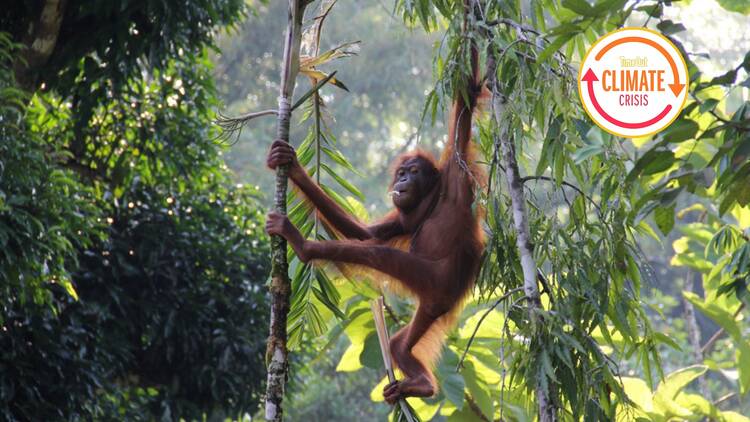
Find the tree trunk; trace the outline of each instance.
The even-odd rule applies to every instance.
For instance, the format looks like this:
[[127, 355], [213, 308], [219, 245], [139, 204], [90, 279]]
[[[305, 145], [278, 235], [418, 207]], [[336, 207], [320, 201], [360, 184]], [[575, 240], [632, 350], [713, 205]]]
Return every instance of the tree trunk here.
[[[537, 278], [537, 267], [533, 255], [533, 250], [530, 238], [528, 219], [523, 192], [523, 184], [519, 172], [513, 141], [502, 127], [506, 98], [500, 93], [498, 85], [494, 57], [488, 64], [488, 83], [492, 93], [492, 106], [496, 123], [500, 129], [496, 136], [496, 144], [500, 145], [502, 153], [502, 160], [511, 199], [514, 223], [517, 234], [517, 243], [523, 274], [524, 282], [523, 287], [529, 308], [529, 318], [533, 328], [540, 324], [536, 310], [541, 308]], [[537, 398], [539, 418], [539, 422], [552, 422], [557, 420], [554, 404], [550, 401], [549, 391], [538, 384], [535, 389]]]
[[[286, 241], [281, 236], [272, 236], [271, 243], [272, 266], [270, 288], [272, 299], [269, 337], [267, 343], [266, 357], [267, 367], [267, 380], [265, 404], [265, 420], [270, 421], [283, 421], [282, 403], [288, 367], [287, 334], [287, 318], [290, 307], [291, 286], [288, 274], [287, 249]], [[289, 132], [291, 112], [291, 101], [299, 66], [299, 54], [301, 37], [302, 21], [306, 0], [289, 0], [288, 23], [286, 31], [278, 103], [277, 138], [289, 143]], [[288, 166], [279, 166], [276, 173], [274, 203], [275, 210], [286, 215], [287, 174]]]
[[38, 20], [30, 24], [22, 39], [23, 48], [16, 59], [14, 65], [14, 72], [18, 85], [27, 92], [33, 93], [37, 89], [38, 69], [45, 64], [53, 52], [56, 45], [67, 1], [63, 0], [45, 0]]

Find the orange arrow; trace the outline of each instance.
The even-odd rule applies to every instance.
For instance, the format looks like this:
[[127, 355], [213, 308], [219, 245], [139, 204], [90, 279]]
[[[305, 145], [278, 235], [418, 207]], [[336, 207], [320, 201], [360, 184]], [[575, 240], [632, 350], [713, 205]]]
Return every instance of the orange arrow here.
[[679, 82], [679, 76], [676, 64], [673, 59], [663, 47], [654, 41], [646, 38], [632, 36], [634, 37], [626, 37], [616, 40], [609, 44], [599, 51], [595, 58], [598, 61], [609, 50], [618, 45], [630, 42], [639, 42], [644, 43], [658, 50], [668, 61], [674, 77], [674, 82], [668, 85], [677, 98], [685, 85], [680, 83]]

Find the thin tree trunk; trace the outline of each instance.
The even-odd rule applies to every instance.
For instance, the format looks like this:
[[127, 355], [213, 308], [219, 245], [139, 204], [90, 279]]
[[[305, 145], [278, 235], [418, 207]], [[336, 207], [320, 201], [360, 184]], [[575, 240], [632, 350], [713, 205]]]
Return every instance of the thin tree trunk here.
[[[270, 288], [272, 299], [269, 337], [267, 343], [266, 357], [267, 367], [267, 380], [265, 404], [265, 417], [267, 421], [283, 421], [282, 403], [288, 367], [287, 334], [287, 318], [290, 307], [291, 286], [288, 274], [287, 249], [285, 240], [279, 236], [273, 236], [271, 240], [272, 267]], [[299, 66], [299, 56], [302, 22], [306, 0], [289, 0], [288, 23], [285, 35], [284, 52], [281, 74], [280, 91], [278, 102], [277, 138], [289, 143], [289, 132], [291, 112], [291, 101]], [[279, 166], [276, 171], [274, 205], [276, 212], [286, 214], [287, 174], [288, 166]]]
[[[506, 99], [500, 92], [497, 81], [495, 57], [493, 56], [488, 64], [488, 82], [492, 92], [492, 106], [496, 123], [501, 130], [496, 135], [496, 143], [500, 143], [502, 158], [511, 199], [514, 223], [517, 234], [517, 247], [519, 251], [524, 280], [523, 287], [529, 308], [529, 316], [532, 326], [537, 326], [540, 322], [536, 311], [541, 308], [537, 278], [537, 267], [533, 255], [533, 249], [530, 239], [530, 233], [522, 180], [520, 175], [513, 141], [507, 132], [502, 129]], [[549, 391], [538, 384], [535, 389], [537, 398], [539, 417], [540, 422], [553, 422], [557, 420], [554, 404], [551, 402]]]
[[[684, 308], [684, 314], [686, 321], [689, 343], [692, 349], [693, 360], [695, 364], [702, 365], [704, 362], [704, 351], [701, 346], [701, 331], [697, 319], [693, 304], [683, 295], [681, 295]], [[685, 277], [685, 290], [697, 294], [699, 289], [695, 285], [701, 282], [702, 278], [701, 275], [688, 268]], [[698, 378], [698, 387], [703, 397], [710, 401], [712, 400], [706, 377], [702, 376]], [[703, 211], [698, 218], [698, 223], [705, 221], [707, 211]]]
[[[701, 345], [701, 332], [697, 320], [694, 307], [683, 295], [682, 300], [684, 308], [684, 314], [687, 326], [688, 338], [691, 348], [691, 352], [695, 364], [703, 365], [704, 357]], [[698, 388], [704, 398], [710, 401], [712, 400], [709, 388], [708, 387], [706, 378], [703, 376], [698, 378]], [[694, 271], [688, 269], [685, 278], [685, 290], [696, 294], [694, 276]]]

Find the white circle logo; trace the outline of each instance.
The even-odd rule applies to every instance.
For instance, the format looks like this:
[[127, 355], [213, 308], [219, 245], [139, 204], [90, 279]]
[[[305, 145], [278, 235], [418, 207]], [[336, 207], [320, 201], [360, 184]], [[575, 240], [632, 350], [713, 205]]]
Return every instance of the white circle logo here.
[[579, 70], [578, 81], [579, 96], [587, 113], [598, 126], [614, 135], [631, 138], [645, 136], [659, 132], [673, 122], [680, 112], [687, 98], [688, 73], [686, 64], [678, 49], [665, 37], [659, 33], [644, 28], [624, 28], [609, 33], [598, 40], [590, 47]]

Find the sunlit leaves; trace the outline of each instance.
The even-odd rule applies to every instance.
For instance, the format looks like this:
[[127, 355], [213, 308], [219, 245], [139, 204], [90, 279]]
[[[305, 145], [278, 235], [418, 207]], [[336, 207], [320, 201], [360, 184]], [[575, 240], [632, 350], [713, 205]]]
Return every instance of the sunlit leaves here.
[[741, 13], [746, 14], [750, 14], [750, 5], [745, 2], [746, 1], [740, 0], [717, 0], [718, 3], [724, 8], [729, 11]]
[[692, 381], [703, 374], [707, 368], [703, 366], [693, 366], [680, 369], [666, 376], [664, 380], [660, 382], [654, 394], [654, 403], [657, 408], [661, 407], [665, 409], [670, 415], [686, 417], [691, 415], [691, 412], [686, 409], [678, 407], [673, 401], [679, 392], [684, 388]]
[[636, 420], [644, 420], [664, 422], [677, 418], [684, 419], [699, 417], [706, 417], [710, 419], [733, 421], [747, 421], [747, 418], [741, 417], [734, 412], [723, 411], [704, 397], [686, 392], [689, 383], [707, 372], [707, 367], [702, 365], [695, 365], [679, 369], [667, 375], [653, 392], [640, 378], [623, 377], [623, 384], [627, 395], [635, 407], [625, 406], [618, 412], [617, 421]]
[[[312, 121], [308, 134], [297, 149], [298, 158], [301, 165], [305, 166], [324, 192], [343, 209], [351, 214], [356, 214], [357, 206], [336, 190], [341, 188], [358, 199], [364, 201], [364, 196], [359, 189], [344, 176], [340, 175], [332, 164], [356, 173], [354, 168], [336, 146], [336, 139], [331, 128], [326, 125], [326, 110], [320, 90], [326, 81], [344, 90], [348, 90], [344, 84], [332, 77], [335, 72], [327, 74], [317, 69], [333, 60], [355, 55], [357, 42], [343, 44], [323, 53], [317, 54], [324, 20], [336, 1], [321, 4], [322, 9], [314, 24], [304, 35], [310, 55], [303, 58], [300, 64], [300, 72], [308, 76], [314, 85], [309, 92], [299, 99], [298, 103], [305, 103], [304, 121]], [[318, 338], [328, 330], [330, 315], [340, 320], [346, 319], [345, 314], [339, 309], [340, 297], [327, 269], [295, 261], [293, 268], [291, 307], [288, 324], [289, 330], [289, 344], [292, 348], [299, 346], [305, 337]], [[318, 240], [326, 240], [336, 234], [334, 227], [329, 227], [303, 198], [298, 198], [296, 203], [292, 202], [289, 218], [302, 232], [304, 236]], [[360, 368], [361, 343], [354, 343], [345, 353], [344, 358], [339, 365], [339, 370], [355, 370]], [[376, 355], [365, 359], [371, 367], [375, 365]], [[294, 202], [295, 196], [291, 193], [286, 200]], [[369, 353], [378, 348], [364, 349]], [[360, 214], [358, 218], [367, 217]]]

